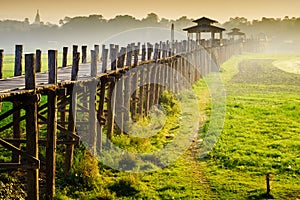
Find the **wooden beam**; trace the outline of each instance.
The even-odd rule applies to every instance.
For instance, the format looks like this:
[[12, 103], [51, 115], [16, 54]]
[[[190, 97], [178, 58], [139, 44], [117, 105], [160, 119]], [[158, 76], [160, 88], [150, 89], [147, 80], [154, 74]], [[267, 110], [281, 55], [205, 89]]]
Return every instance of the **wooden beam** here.
[[[37, 113], [38, 113], [37, 106], [37, 102], [32, 102], [32, 104], [25, 107], [26, 113], [26, 135], [27, 141], [26, 146], [26, 150], [29, 154], [38, 159], [38, 138], [39, 132], [38, 134]], [[25, 89], [32, 90], [36, 91], [35, 62], [35, 54], [25, 54]], [[39, 200], [39, 169], [28, 169], [27, 174], [27, 194], [31, 199], [35, 200]]]

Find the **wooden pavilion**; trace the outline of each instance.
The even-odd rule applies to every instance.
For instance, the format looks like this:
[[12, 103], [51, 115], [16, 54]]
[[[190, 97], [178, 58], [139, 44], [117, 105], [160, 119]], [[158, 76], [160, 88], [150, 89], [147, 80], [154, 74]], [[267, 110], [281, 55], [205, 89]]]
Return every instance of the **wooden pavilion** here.
[[245, 33], [241, 32], [241, 30], [237, 28], [230, 29], [232, 30], [232, 31], [228, 33], [227, 34], [231, 40], [235, 40], [236, 39], [236, 35], [237, 36], [239, 40], [244, 39], [245, 39], [246, 35]]
[[217, 21], [204, 17], [201, 18], [193, 21], [194, 22], [198, 25], [183, 29], [185, 31], [187, 31], [187, 35], [189, 40], [193, 38], [193, 34], [196, 34], [196, 41], [199, 45], [200, 44], [201, 38], [201, 33], [211, 33], [211, 41], [213, 42], [212, 45], [213, 45], [216, 40], [215, 34], [218, 33], [219, 35], [219, 39], [217, 39], [218, 43], [221, 44], [222, 44], [223, 35], [223, 31], [225, 31], [225, 29], [212, 25], [215, 23], [217, 23]]

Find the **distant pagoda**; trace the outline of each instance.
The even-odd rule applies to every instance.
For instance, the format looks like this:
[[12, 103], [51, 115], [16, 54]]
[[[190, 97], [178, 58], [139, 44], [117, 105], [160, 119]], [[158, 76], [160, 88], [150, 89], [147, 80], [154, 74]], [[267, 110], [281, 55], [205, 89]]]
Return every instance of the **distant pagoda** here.
[[34, 24], [39, 25], [41, 24], [41, 18], [40, 20], [39, 10], [37, 10], [37, 13], [35, 19]]

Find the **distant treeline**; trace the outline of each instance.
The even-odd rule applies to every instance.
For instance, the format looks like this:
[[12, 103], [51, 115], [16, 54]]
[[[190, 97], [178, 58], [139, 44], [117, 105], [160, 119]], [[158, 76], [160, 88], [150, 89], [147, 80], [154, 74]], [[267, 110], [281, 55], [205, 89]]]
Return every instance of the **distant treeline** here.
[[[144, 19], [137, 19], [128, 15], [119, 15], [112, 19], [106, 19], [101, 15], [80, 16], [71, 18], [67, 17], [59, 21], [59, 24], [44, 23], [36, 24], [31, 24], [27, 18], [23, 21], [6, 20], [0, 21], [0, 48], [4, 48], [6, 52], [13, 52], [15, 44], [24, 44], [25, 50], [32, 51], [37, 48], [46, 49], [52, 48], [59, 49], [64, 45], [81, 44], [91, 45], [102, 42], [116, 34], [129, 30], [147, 27], [154, 27], [170, 29], [173, 22], [175, 29], [183, 34], [182, 29], [194, 25], [193, 19], [183, 16], [175, 20], [161, 18], [154, 13], [150, 13]], [[300, 18], [291, 18], [287, 17], [275, 19], [273, 18], [264, 18], [257, 20], [250, 21], [243, 17], [231, 18], [223, 24], [216, 24], [223, 27], [228, 31], [232, 28], [239, 28], [246, 33], [248, 38], [258, 38], [272, 40], [273, 44], [278, 44], [282, 50], [300, 44], [299, 30], [300, 32]], [[158, 33], [154, 38], [158, 40], [165, 40]]]

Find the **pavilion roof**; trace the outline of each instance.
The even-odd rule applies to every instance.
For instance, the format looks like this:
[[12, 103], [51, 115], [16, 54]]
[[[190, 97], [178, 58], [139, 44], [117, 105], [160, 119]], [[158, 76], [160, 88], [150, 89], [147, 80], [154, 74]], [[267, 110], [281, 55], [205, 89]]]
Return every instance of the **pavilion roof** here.
[[193, 33], [208, 32], [221, 32], [226, 30], [223, 28], [221, 28], [216, 26], [205, 24], [201, 24], [203, 25], [198, 25], [191, 27], [183, 29], [184, 31], [188, 31], [188, 33]]

